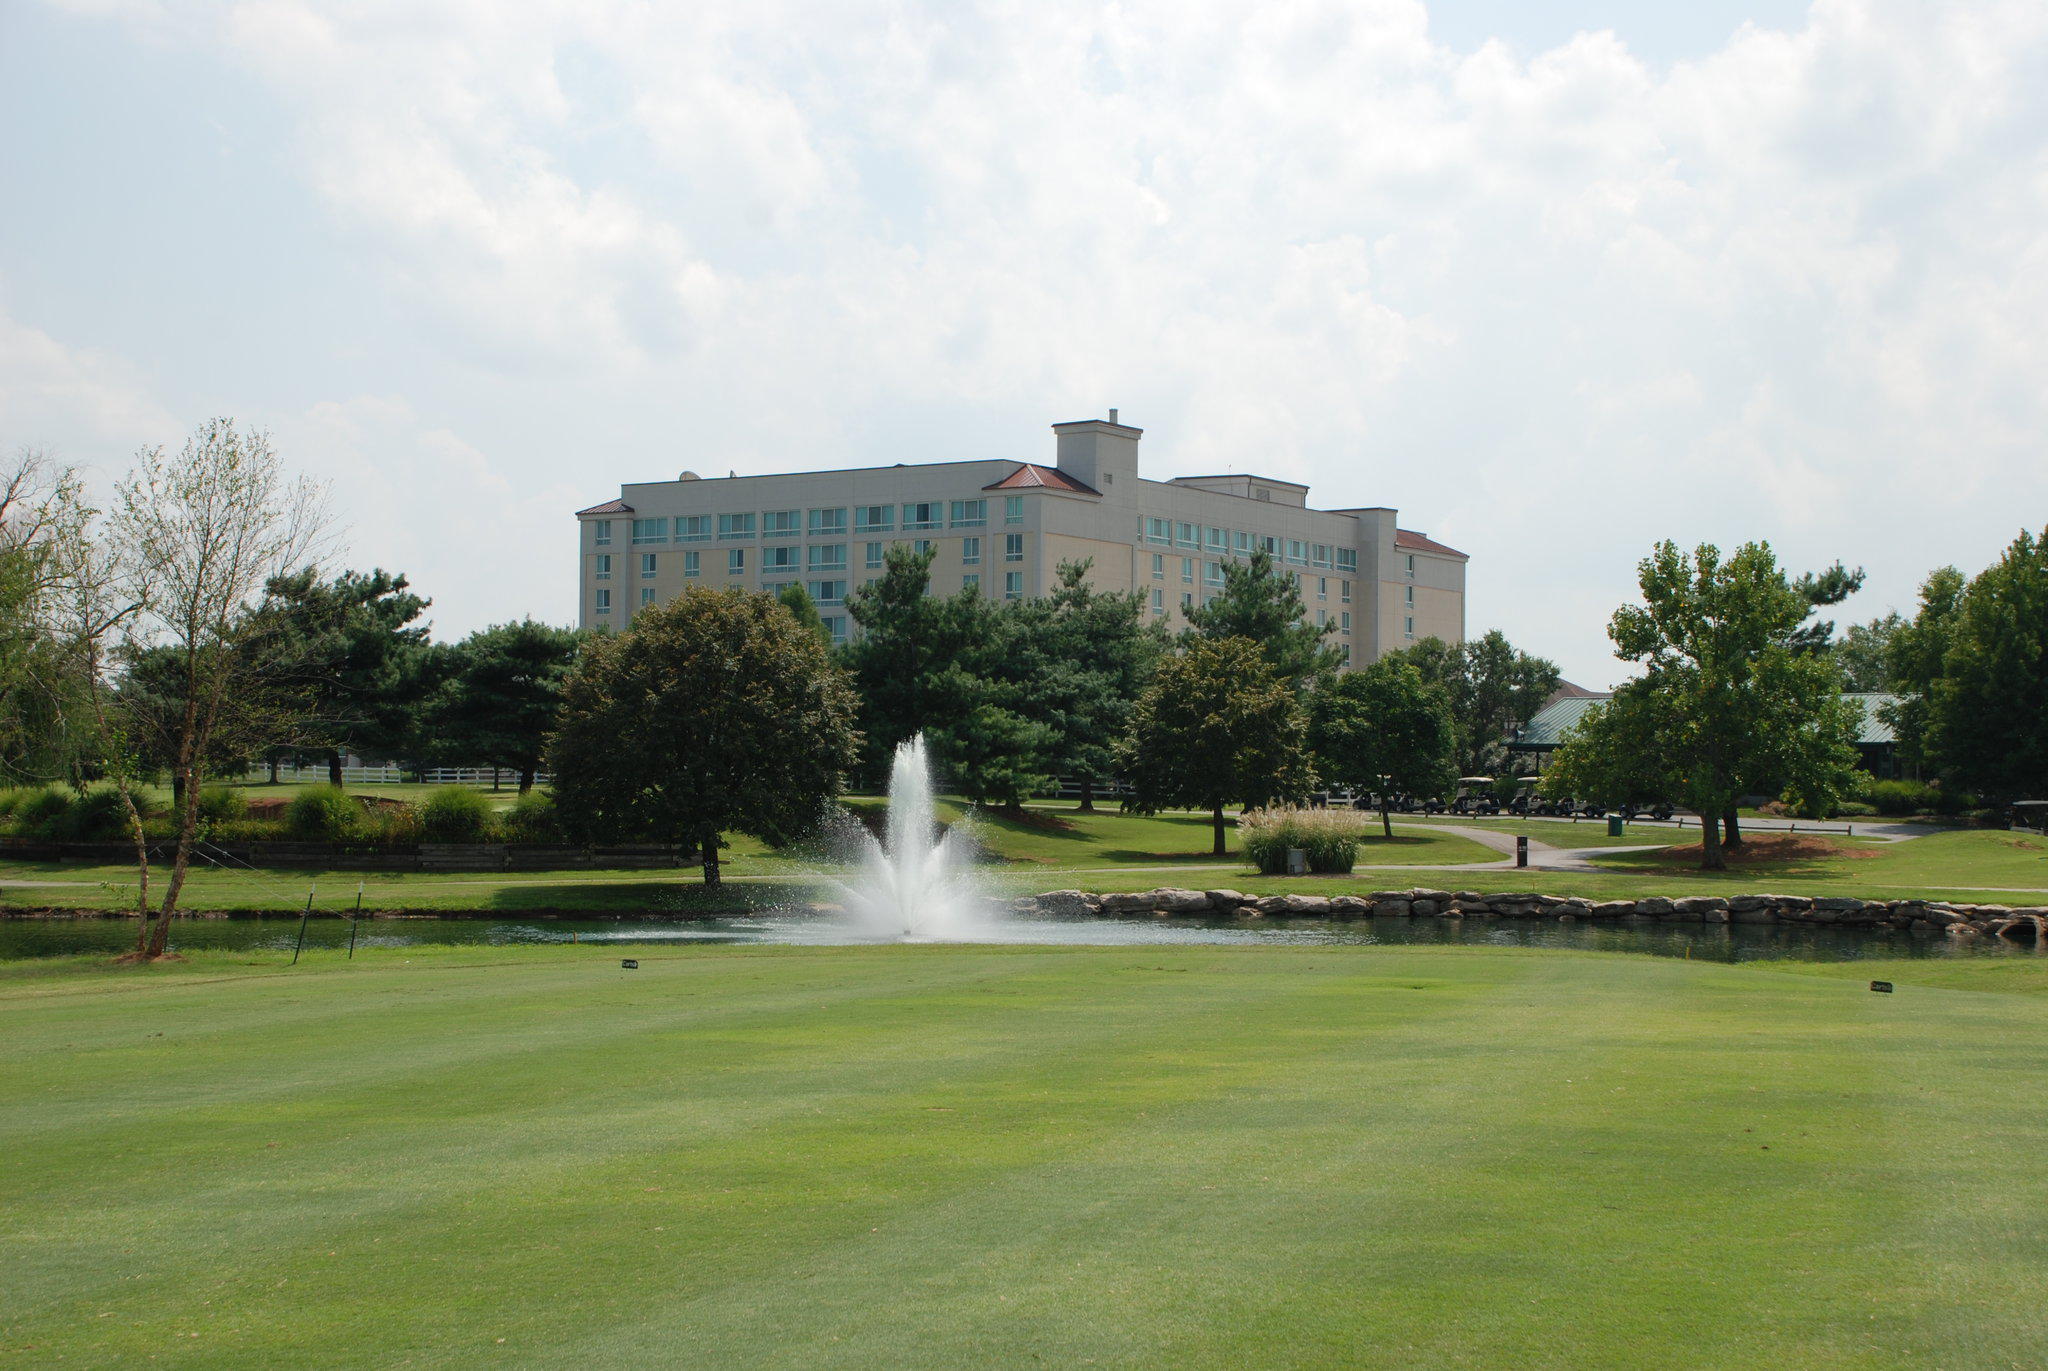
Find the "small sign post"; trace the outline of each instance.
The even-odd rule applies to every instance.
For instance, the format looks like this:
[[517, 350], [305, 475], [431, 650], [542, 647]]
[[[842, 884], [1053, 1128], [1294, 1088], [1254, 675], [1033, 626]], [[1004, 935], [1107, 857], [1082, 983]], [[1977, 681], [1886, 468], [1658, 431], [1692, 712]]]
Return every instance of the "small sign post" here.
[[1526, 868], [1528, 864], [1528, 837], [1524, 835], [1518, 835], [1516, 839], [1516, 868]]

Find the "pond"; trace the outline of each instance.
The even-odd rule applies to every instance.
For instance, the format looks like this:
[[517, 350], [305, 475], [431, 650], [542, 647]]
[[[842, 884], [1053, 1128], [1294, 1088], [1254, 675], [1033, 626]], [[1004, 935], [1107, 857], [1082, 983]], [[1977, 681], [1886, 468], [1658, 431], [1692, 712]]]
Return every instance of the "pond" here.
[[[999, 920], [982, 942], [1053, 945], [1393, 945], [1444, 944], [1585, 949], [1729, 961], [1776, 959], [1835, 961], [1878, 958], [2036, 954], [1993, 939], [1962, 947], [1943, 937], [1883, 929], [1840, 929], [1795, 925], [1724, 925], [1500, 919], [1368, 918], [1352, 919], [1138, 915], [1065, 918], [1015, 916]], [[872, 942], [823, 914], [766, 913], [751, 916], [701, 920], [531, 919], [458, 917], [361, 920], [356, 932], [358, 947], [596, 943], [631, 946], [708, 944], [839, 945]], [[101, 951], [113, 955], [133, 944], [134, 921], [112, 918], [0, 919], [0, 960]], [[171, 932], [172, 949], [290, 949], [299, 933], [297, 917], [180, 919]], [[349, 945], [349, 920], [316, 916], [308, 924], [304, 942], [309, 952], [339, 952]]]

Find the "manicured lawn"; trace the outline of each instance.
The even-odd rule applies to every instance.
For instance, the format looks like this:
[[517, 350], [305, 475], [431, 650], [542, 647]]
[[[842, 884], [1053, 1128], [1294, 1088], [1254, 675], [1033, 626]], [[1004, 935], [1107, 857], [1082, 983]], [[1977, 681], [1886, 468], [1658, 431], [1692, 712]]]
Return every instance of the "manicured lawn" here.
[[[1867, 842], [1852, 838], [1825, 837], [1816, 840], [1837, 855], [1780, 862], [1759, 862], [1739, 867], [1730, 874], [1753, 881], [1766, 877], [1778, 883], [1851, 880], [1859, 884], [1937, 888], [1973, 884], [1984, 887], [2015, 887], [2027, 890], [2048, 890], [2048, 839], [2019, 832], [1995, 830], [1952, 830], [1894, 843]], [[1594, 858], [1601, 867], [1618, 872], [1669, 871], [1672, 865], [1638, 852]]]
[[287, 971], [274, 957], [218, 956], [138, 973], [46, 965], [0, 967], [0, 1250], [6, 1257], [0, 1350], [21, 1366], [1353, 1367], [2018, 1367], [2048, 1362], [2048, 1177], [2032, 1161], [2048, 1143], [2048, 998], [1911, 982], [1889, 997], [1822, 975], [1661, 959], [1460, 949], [639, 949], [640, 970], [578, 948], [379, 953]]

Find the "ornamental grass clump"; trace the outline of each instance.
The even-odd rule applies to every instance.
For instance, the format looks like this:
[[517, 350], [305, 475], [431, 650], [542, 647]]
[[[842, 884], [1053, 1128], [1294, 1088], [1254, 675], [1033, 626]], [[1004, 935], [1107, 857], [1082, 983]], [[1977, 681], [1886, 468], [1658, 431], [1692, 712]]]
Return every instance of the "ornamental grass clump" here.
[[436, 789], [421, 811], [421, 836], [424, 841], [432, 843], [477, 843], [490, 841], [496, 827], [496, 817], [487, 799], [478, 791], [462, 786], [447, 786]]
[[1347, 874], [1354, 868], [1358, 843], [1364, 835], [1364, 816], [1352, 810], [1278, 806], [1246, 811], [1239, 819], [1244, 854], [1263, 875], [1285, 874], [1289, 849], [1303, 850], [1309, 872]]
[[344, 841], [355, 835], [362, 823], [362, 807], [358, 800], [337, 786], [319, 786], [307, 790], [292, 799], [287, 812], [287, 826], [292, 837], [301, 841], [326, 842]]

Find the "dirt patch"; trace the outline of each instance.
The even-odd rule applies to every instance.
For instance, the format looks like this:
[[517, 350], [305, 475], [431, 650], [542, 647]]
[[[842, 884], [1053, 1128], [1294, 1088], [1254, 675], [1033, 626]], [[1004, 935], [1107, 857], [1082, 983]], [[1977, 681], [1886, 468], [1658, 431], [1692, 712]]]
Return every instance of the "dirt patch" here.
[[[1881, 855], [1877, 849], [1840, 846], [1823, 837], [1791, 834], [1766, 834], [1746, 837], [1741, 846], [1721, 849], [1729, 867], [1830, 858], [1861, 859]], [[1645, 860], [1661, 865], [1697, 865], [1702, 857], [1702, 843], [1693, 843], [1685, 846], [1664, 848], [1642, 854]]]

